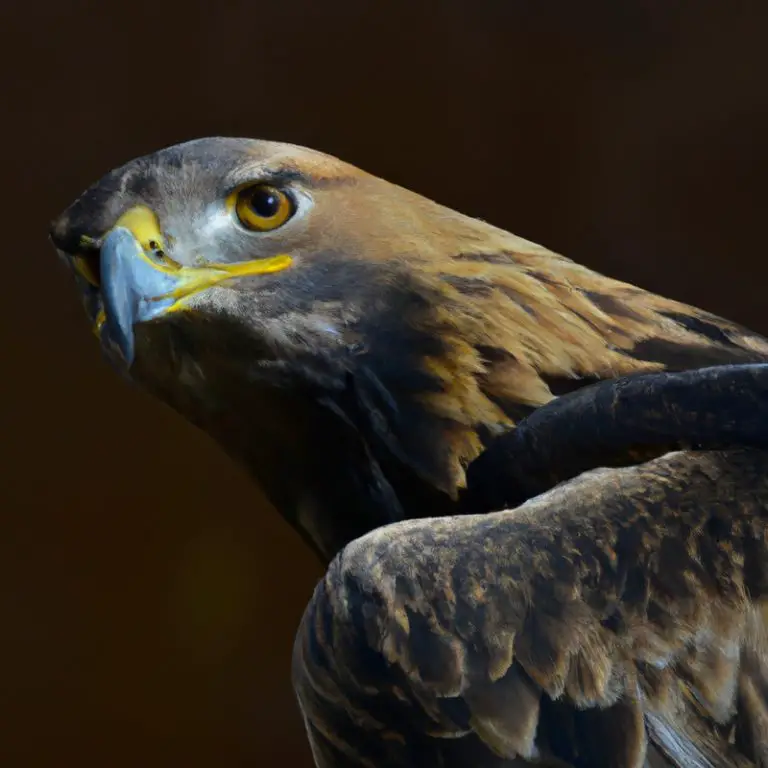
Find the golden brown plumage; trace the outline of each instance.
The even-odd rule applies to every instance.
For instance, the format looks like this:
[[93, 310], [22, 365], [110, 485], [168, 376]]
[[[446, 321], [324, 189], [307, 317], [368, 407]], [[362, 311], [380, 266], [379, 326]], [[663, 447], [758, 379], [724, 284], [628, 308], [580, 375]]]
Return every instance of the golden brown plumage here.
[[590, 472], [509, 512], [400, 522], [373, 532], [349, 545], [333, 562], [306, 612], [296, 647], [295, 678], [319, 765], [511, 765], [516, 756], [546, 765], [639, 767], [645, 765], [704, 766], [765, 765], [767, 743], [765, 678], [766, 513], [768, 509], [768, 453], [760, 451], [672, 453], [639, 466]]
[[[700, 571], [679, 571], [702, 556], [697, 546], [717, 550], [723, 579], [740, 584], [755, 574], [736, 556], [726, 563], [721, 556], [744, 533], [730, 529], [724, 543], [697, 526], [717, 509], [730, 510], [758, 536], [764, 499], [761, 452], [680, 452], [573, 480], [517, 511], [459, 519], [467, 468], [489, 444], [554, 397], [604, 378], [768, 360], [768, 340], [723, 319], [597, 274], [539, 246], [439, 205], [327, 156], [288, 144], [205, 138], [138, 159], [106, 175], [53, 223], [52, 238], [64, 259], [77, 265], [84, 299], [108, 355], [120, 369], [206, 431], [252, 472], [275, 505], [328, 561], [342, 549], [310, 608], [299, 647], [297, 687], [319, 752], [336, 765], [364, 765], [364, 750], [379, 750], [375, 765], [419, 765], [426, 755], [444, 765], [503, 765], [492, 754], [547, 754], [567, 765], [637, 765], [646, 728], [659, 756], [666, 728], [632, 684], [661, 678], [683, 691], [690, 670], [737, 646], [760, 623], [753, 596], [700, 582]], [[630, 602], [643, 642], [619, 640], [615, 629], [597, 627], [594, 601], [621, 600], [626, 585], [605, 576], [617, 532], [625, 528], [640, 536], [632, 552], [640, 585], [658, 578], [689, 584], [692, 597], [677, 603], [685, 630], [659, 635], [681, 655], [692, 631], [701, 645], [687, 667], [667, 666], [647, 675], [638, 666], [655, 662], [638, 656], [660, 640], [647, 628], [657, 620]], [[747, 682], [716, 688], [723, 704], [758, 701], [762, 682], [752, 655], [735, 667]], [[709, 763], [680, 762], [680, 750], [706, 747], [708, 737], [688, 734], [691, 699], [670, 722], [679, 744], [668, 758], [673, 765]], [[608, 758], [586, 757], [578, 734], [603, 730]], [[359, 607], [369, 635], [358, 624], [329, 647], [328, 627], [341, 627]], [[665, 557], [672, 530], [686, 534], [686, 560]], [[428, 682], [414, 682], [411, 652], [431, 660]], [[384, 693], [373, 697], [357, 677], [370, 674]], [[441, 614], [440, 642], [424, 622]], [[467, 737], [449, 742], [433, 735], [442, 728]], [[471, 666], [472, 688], [459, 672], [463, 658]], [[611, 710], [600, 710], [617, 691], [626, 695]], [[623, 722], [636, 737], [622, 740], [615, 733]], [[380, 528], [408, 517], [429, 520]], [[470, 613], [455, 612], [459, 592]], [[322, 669], [322, 655], [331, 655], [335, 667]], [[734, 755], [712, 764], [741, 765]], [[248, 227], [239, 211], [249, 204]], [[376, 723], [391, 722], [382, 735]]]
[[[656, 374], [599, 384], [545, 406], [488, 449], [497, 455], [470, 484], [470, 493], [492, 481], [523, 505], [509, 511], [406, 522], [384, 527], [350, 544], [332, 563], [306, 611], [296, 644], [295, 679], [319, 765], [405, 765], [730, 766], [764, 765], [768, 748], [765, 602], [768, 590], [768, 365], [727, 366], [674, 375]], [[624, 467], [596, 470], [549, 489], [576, 474], [571, 464], [585, 448]], [[696, 452], [668, 451], [674, 442], [698, 445]], [[641, 463], [629, 455], [639, 445], [647, 455]]]

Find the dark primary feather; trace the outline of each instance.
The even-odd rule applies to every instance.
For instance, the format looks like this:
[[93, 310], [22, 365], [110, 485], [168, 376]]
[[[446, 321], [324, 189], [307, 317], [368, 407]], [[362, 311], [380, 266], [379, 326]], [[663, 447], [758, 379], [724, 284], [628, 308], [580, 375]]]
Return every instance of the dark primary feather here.
[[673, 450], [748, 447], [768, 449], [768, 364], [745, 364], [714, 367], [674, 373], [643, 374], [588, 386], [573, 395], [552, 401], [534, 412], [516, 428], [495, 439], [483, 454], [468, 467], [467, 487], [461, 497], [461, 509], [470, 514], [513, 507], [589, 469], [602, 466], [614, 467], [635, 464]]
[[[508, 486], [525, 496], [527, 475], [536, 493], [563, 479], [563, 484], [511, 511], [406, 522], [384, 527], [350, 544], [336, 557], [308, 606], [296, 643], [294, 678], [319, 765], [592, 766], [768, 766], [768, 693], [765, 603], [768, 584], [768, 451], [733, 446], [765, 446], [767, 366], [755, 365], [612, 381], [569, 395], [532, 415], [518, 427], [522, 438], [507, 436], [499, 459], [526, 463]], [[643, 462], [632, 451], [688, 441], [727, 450], [678, 451]], [[626, 466], [576, 473], [615, 456]]]

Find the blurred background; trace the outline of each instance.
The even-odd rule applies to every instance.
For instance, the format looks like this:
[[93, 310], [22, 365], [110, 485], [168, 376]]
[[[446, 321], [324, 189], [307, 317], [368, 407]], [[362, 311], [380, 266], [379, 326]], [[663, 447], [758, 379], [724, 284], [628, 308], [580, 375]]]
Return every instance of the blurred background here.
[[763, 1], [585, 0], [392, 1], [330, 0], [182, 2], [178, 0], [5, 2], [0, 9], [0, 102], [3, 108], [0, 432], [4, 446], [0, 479], [0, 763], [4, 766], [209, 766], [312, 765], [290, 685], [290, 652], [299, 617], [321, 569], [308, 550], [216, 446], [171, 412], [120, 381], [103, 362], [68, 278], [47, 241], [47, 223], [86, 186], [114, 166], [162, 146], [205, 135], [238, 135], [290, 141], [329, 152], [402, 185], [548, 246], [599, 270], [716, 312], [768, 334], [765, 241], [768, 167], [768, 4]]

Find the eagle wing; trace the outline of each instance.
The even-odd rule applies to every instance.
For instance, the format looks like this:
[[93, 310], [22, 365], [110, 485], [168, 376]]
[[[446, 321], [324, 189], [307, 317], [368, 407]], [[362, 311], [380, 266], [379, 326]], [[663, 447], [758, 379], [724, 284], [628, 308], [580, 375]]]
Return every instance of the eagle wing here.
[[570, 395], [553, 400], [527, 417], [518, 427], [496, 438], [485, 452], [469, 466], [461, 504], [464, 513], [480, 513], [514, 507], [560, 483], [593, 468], [626, 466], [657, 457], [669, 451], [687, 449], [712, 450], [742, 447], [768, 448], [768, 363], [719, 366], [679, 372], [640, 374], [589, 386]]
[[[768, 766], [768, 693], [765, 596], [768, 585], [768, 452], [764, 452], [767, 366], [755, 365], [609, 381], [559, 399], [520, 424], [520, 438], [509, 437], [483, 475], [485, 484], [499, 483], [508, 497], [539, 494], [516, 508], [491, 513], [407, 521], [383, 527], [351, 543], [335, 558], [305, 611], [295, 646], [294, 681], [318, 766], [506, 766], [536, 764], [556, 766]], [[527, 458], [528, 488], [511, 472], [504, 481], [504, 463], [523, 457], [538, 429], [542, 439]], [[613, 466], [585, 471], [585, 461], [599, 467], [607, 455], [618, 457]], [[713, 450], [665, 450], [685, 443]]]

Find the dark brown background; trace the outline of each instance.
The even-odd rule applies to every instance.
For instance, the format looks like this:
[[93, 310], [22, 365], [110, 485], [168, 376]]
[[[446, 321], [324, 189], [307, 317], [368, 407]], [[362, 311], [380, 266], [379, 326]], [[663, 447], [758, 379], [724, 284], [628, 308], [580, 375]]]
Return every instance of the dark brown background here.
[[310, 765], [289, 683], [289, 660], [294, 628], [320, 569], [294, 535], [211, 443], [167, 410], [121, 383], [103, 363], [67, 278], [46, 241], [47, 222], [85, 186], [111, 167], [163, 145], [204, 134], [244, 135], [293, 141], [322, 149], [446, 203], [567, 253], [582, 262], [767, 331], [765, 245], [768, 114], [768, 3], [633, 1], [347, 2], [177, 2], [54, 0], [37, 3], [5, 0], [0, 11], [2, 133], [2, 458], [0, 552], [0, 762], [5, 766], [183, 766]]

